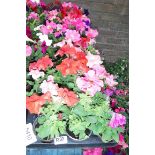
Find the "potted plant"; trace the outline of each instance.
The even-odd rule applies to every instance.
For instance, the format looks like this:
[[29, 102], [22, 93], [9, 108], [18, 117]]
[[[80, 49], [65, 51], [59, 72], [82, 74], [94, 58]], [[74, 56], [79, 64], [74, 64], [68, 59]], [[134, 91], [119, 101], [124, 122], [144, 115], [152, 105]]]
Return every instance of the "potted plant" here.
[[66, 133], [66, 123], [67, 117], [66, 113], [68, 112], [68, 108], [64, 105], [60, 105], [52, 102], [48, 102], [42, 107], [41, 112], [41, 113], [35, 121], [34, 120], [33, 127], [34, 131], [39, 140], [41, 140], [43, 142], [51, 142], [54, 138], [64, 134]]
[[74, 114], [70, 114], [69, 117], [69, 119], [66, 126], [67, 135], [73, 140], [78, 141], [82, 141], [88, 139], [91, 135], [92, 131], [91, 133], [91, 129], [90, 131], [89, 128], [90, 123], [86, 121], [87, 120], [83, 117], [81, 117], [73, 113]]

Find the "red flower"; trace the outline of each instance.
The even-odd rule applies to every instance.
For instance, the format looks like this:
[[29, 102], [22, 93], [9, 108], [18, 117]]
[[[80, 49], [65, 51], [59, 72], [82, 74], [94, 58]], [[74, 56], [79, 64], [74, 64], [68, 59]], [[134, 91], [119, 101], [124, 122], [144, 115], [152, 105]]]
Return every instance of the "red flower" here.
[[29, 67], [29, 71], [34, 70], [44, 70], [45, 71], [48, 67], [52, 67], [53, 66], [53, 62], [51, 60], [48, 55], [47, 55], [43, 57], [36, 62], [30, 63]]
[[70, 91], [66, 88], [60, 88], [58, 91], [58, 95], [64, 99], [65, 103], [69, 106], [74, 106], [79, 100], [76, 94], [72, 91]]
[[33, 94], [32, 96], [28, 97], [26, 97], [26, 107], [29, 111], [31, 113], [36, 114], [40, 114], [40, 110], [43, 105], [44, 105], [46, 101], [51, 101], [51, 96], [50, 92], [47, 92], [47, 93], [41, 96], [36, 95], [38, 94]]
[[69, 58], [65, 58], [67, 59], [64, 59], [60, 65], [56, 66], [56, 69], [60, 71], [64, 77], [65, 76], [71, 74], [77, 74], [78, 71], [81, 71], [85, 73], [86, 72], [89, 70], [87, 66], [86, 67], [87, 61], [83, 60], [84, 59], [78, 60], [74, 60]]

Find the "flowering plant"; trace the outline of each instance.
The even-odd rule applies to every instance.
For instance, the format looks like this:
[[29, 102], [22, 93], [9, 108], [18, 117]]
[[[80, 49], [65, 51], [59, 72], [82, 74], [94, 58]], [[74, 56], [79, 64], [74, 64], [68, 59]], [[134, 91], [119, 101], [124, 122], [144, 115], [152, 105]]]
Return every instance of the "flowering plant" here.
[[[26, 67], [27, 81], [26, 86], [27, 92], [26, 107], [31, 114], [45, 115], [43, 110], [48, 102], [54, 109], [57, 105], [68, 108], [69, 110], [63, 112], [66, 116], [64, 125], [70, 121], [72, 113], [86, 124], [85, 128], [92, 130], [94, 134], [101, 136], [104, 142], [108, 142], [114, 139], [118, 144], [119, 140], [119, 135], [123, 132], [126, 119], [122, 114], [115, 113], [110, 106], [110, 99], [104, 90], [111, 89], [115, 89], [116, 85], [118, 84], [115, 79], [115, 76], [107, 72], [104, 66], [99, 51], [93, 47], [96, 43], [95, 39], [98, 34], [97, 30], [92, 28], [90, 19], [88, 17], [88, 12], [75, 4], [70, 2], [66, 3], [66, 2], [61, 3], [57, 1], [47, 6], [43, 1], [40, 2], [32, 0], [27, 0], [27, 12], [26, 33], [27, 37], [26, 48], [26, 57], [27, 63]], [[77, 124], [69, 124], [71, 130], [75, 133], [74, 126]], [[43, 133], [42, 128], [37, 131]], [[47, 120], [51, 119], [50, 115], [48, 115]], [[51, 112], [50, 107], [46, 111]], [[57, 137], [57, 134], [53, 135]]]

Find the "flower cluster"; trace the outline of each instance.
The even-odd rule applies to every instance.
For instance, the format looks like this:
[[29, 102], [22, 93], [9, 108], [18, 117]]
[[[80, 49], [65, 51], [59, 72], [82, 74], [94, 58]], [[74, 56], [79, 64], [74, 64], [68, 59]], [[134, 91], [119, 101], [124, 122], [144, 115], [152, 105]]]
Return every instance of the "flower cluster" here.
[[[72, 112], [72, 108], [79, 104], [81, 100], [80, 95], [87, 95], [88, 98], [97, 105], [99, 104], [96, 100], [96, 96], [101, 95], [100, 98], [102, 101], [105, 95], [110, 97], [117, 84], [115, 76], [107, 72], [103, 64], [103, 62], [99, 52], [94, 46], [98, 31], [92, 28], [90, 20], [87, 15], [89, 14], [77, 5], [70, 2], [56, 3], [55, 6], [49, 7], [45, 3], [32, 0], [27, 0], [27, 8], [28, 6], [27, 17], [26, 34], [28, 39], [26, 43], [27, 77], [27, 90], [26, 107], [30, 113], [40, 114], [42, 108], [46, 102], [52, 102], [58, 105], [67, 106]], [[109, 112], [108, 117], [110, 116], [111, 120], [107, 119], [107, 128], [117, 128], [122, 127], [126, 122], [125, 116], [117, 113], [112, 113], [112, 109], [104, 108]], [[117, 94], [121, 94], [123, 92], [117, 92]], [[96, 110], [104, 110], [99, 108]], [[110, 104], [108, 104], [109, 108]]]

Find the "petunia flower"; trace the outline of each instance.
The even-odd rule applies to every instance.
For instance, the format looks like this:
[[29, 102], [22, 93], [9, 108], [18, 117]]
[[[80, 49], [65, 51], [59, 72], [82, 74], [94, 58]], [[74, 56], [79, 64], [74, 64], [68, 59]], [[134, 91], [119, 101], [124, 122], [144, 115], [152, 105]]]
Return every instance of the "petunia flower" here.
[[51, 94], [51, 96], [58, 95], [58, 85], [56, 84], [54, 84], [54, 78], [51, 74], [50, 77], [49, 75], [47, 81], [45, 80], [41, 83], [40, 87], [42, 91], [43, 94], [44, 92], [44, 94], [48, 92], [52, 93]]
[[34, 12], [31, 12], [27, 19], [29, 20], [32, 19], [39, 20], [38, 14]]
[[95, 71], [91, 70], [89, 70], [86, 74], [85, 72], [85, 77], [78, 77], [76, 81], [76, 83], [80, 90], [85, 91], [83, 92], [87, 92], [90, 94], [88, 95], [94, 96], [96, 93], [97, 92], [101, 91], [101, 89], [104, 85], [102, 80], [101, 80], [95, 75]]
[[36, 62], [30, 63], [29, 67], [29, 71], [34, 70], [40, 70], [38, 71], [42, 70], [45, 71], [48, 67], [52, 67], [53, 65], [53, 63], [47, 54], [46, 56], [45, 56], [41, 58]]
[[40, 110], [42, 106], [47, 102], [45, 101], [51, 101], [50, 93], [48, 91], [47, 93], [41, 96], [36, 95], [38, 94], [33, 94], [32, 96], [28, 97], [26, 97], [26, 107], [29, 111], [30, 113], [35, 114], [40, 114]]
[[62, 98], [67, 105], [68, 106], [73, 106], [78, 103], [79, 100], [76, 94], [72, 91], [70, 91], [66, 88], [59, 88], [58, 92], [58, 96]]
[[41, 34], [43, 33], [37, 33], [36, 35], [38, 36], [41, 42], [44, 42], [45, 41], [47, 46], [51, 46], [52, 42], [53, 41], [48, 39], [48, 35], [43, 34], [45, 35]]
[[30, 46], [26, 45], [26, 57], [31, 55], [32, 53], [32, 48]]
[[91, 54], [89, 51], [86, 57], [88, 60], [87, 66], [91, 68], [95, 65], [99, 65], [102, 64], [102, 63], [100, 55], [97, 55]]
[[34, 80], [36, 80], [41, 77], [44, 77], [45, 73], [44, 75], [44, 72], [40, 72], [39, 70], [31, 70], [28, 75], [31, 75]]
[[113, 114], [109, 124], [110, 127], [115, 128], [119, 126], [121, 126], [125, 124], [126, 124], [126, 117], [121, 114], [115, 113], [113, 111]]
[[66, 40], [70, 40], [74, 42], [76, 42], [80, 41], [80, 37], [81, 39], [79, 32], [78, 32], [75, 30], [68, 30], [70, 29], [66, 30], [65, 37]]

